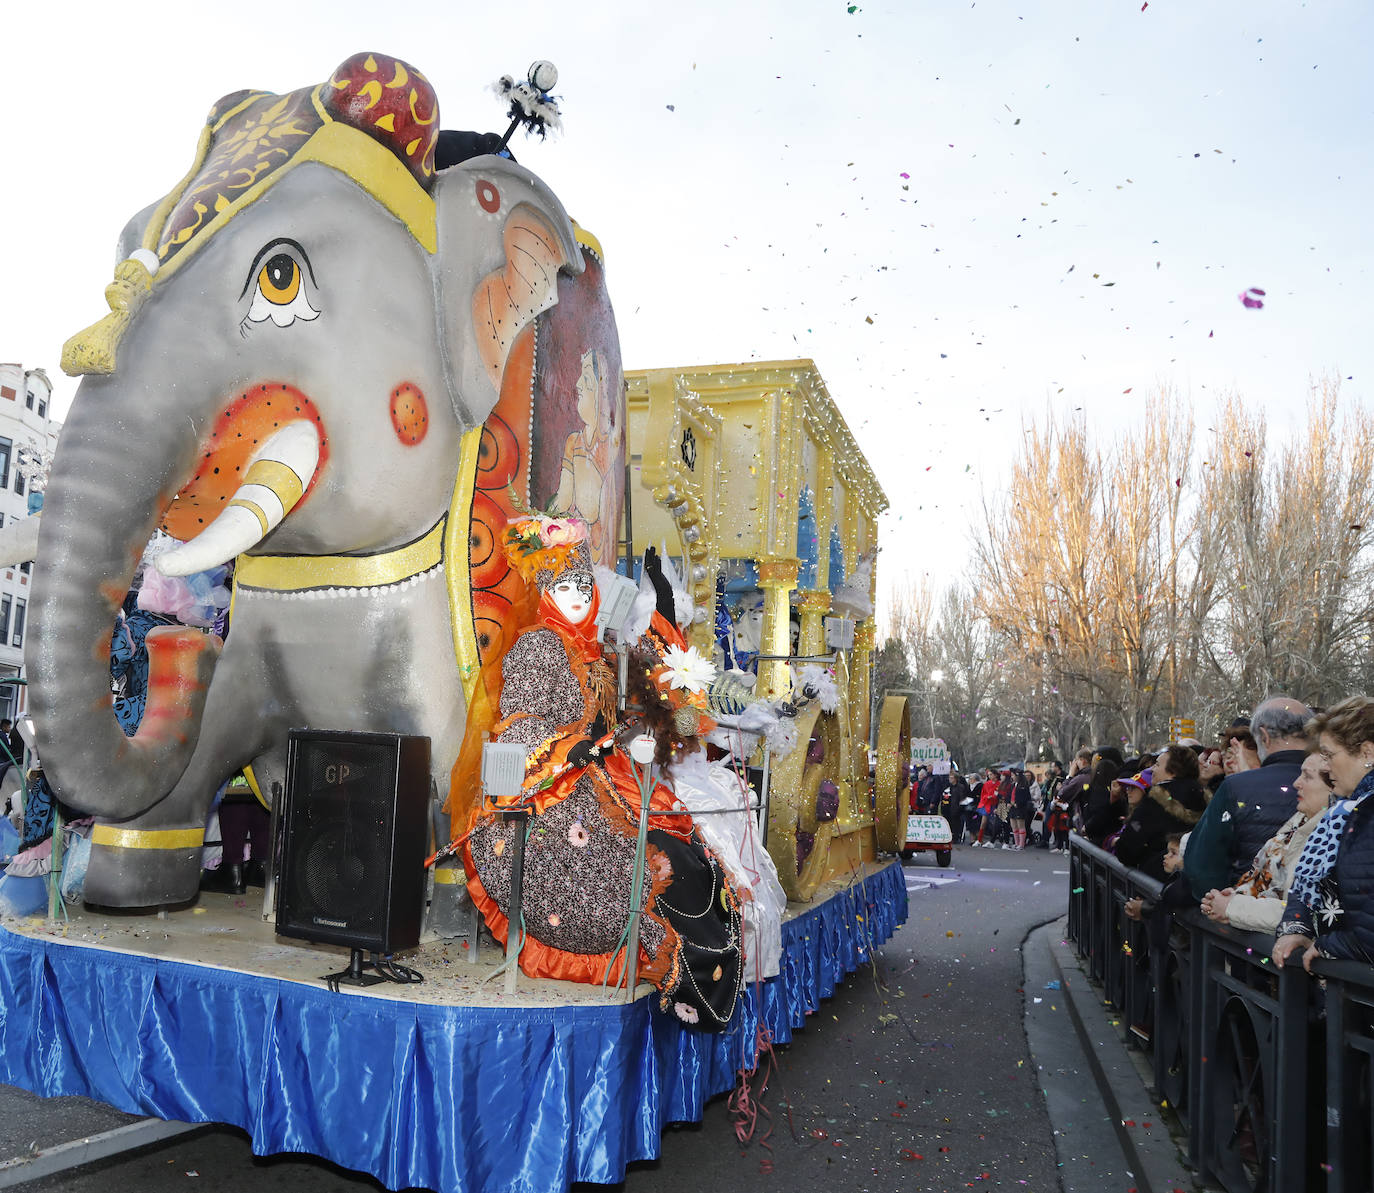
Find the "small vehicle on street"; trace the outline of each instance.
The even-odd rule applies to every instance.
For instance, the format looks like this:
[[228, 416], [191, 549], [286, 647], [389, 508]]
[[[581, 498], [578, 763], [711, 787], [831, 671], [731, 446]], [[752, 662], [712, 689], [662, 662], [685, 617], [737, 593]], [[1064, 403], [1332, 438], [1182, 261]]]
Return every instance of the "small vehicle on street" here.
[[931, 814], [921, 814], [913, 812], [908, 815], [905, 842], [900, 852], [903, 859], [910, 859], [917, 851], [932, 852], [939, 867], [948, 867], [952, 859], [952, 833], [949, 823], [943, 816]]

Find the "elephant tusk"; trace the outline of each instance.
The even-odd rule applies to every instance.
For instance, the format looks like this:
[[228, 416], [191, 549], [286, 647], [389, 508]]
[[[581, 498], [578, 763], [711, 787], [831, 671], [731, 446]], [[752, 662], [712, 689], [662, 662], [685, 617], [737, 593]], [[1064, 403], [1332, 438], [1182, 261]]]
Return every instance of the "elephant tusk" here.
[[277, 526], [298, 502], [313, 478], [319, 461], [320, 443], [314, 423], [298, 420], [272, 435], [258, 452], [244, 473], [244, 480], [221, 514], [196, 537], [158, 558], [156, 568], [165, 576], [185, 576], [218, 566], [259, 544]]

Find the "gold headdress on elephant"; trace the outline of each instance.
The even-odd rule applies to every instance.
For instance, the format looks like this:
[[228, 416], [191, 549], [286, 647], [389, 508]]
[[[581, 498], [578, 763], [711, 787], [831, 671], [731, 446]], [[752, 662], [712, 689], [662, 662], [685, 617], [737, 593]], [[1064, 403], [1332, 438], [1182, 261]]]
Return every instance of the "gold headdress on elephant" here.
[[243, 90], [220, 99], [208, 114], [191, 171], [158, 205], [144, 232], [141, 247], [117, 265], [113, 282], [105, 290], [111, 313], [65, 342], [60, 367], [69, 375], [114, 373], [118, 343], [126, 327], [155, 286], [197, 253], [224, 225], [296, 166], [313, 160], [343, 171], [404, 223], [420, 244], [433, 253], [437, 243], [434, 199], [429, 195], [435, 178], [434, 155], [439, 132], [439, 103], [432, 87], [421, 73], [398, 59], [375, 53], [358, 53], [343, 62], [325, 83], [281, 95]]

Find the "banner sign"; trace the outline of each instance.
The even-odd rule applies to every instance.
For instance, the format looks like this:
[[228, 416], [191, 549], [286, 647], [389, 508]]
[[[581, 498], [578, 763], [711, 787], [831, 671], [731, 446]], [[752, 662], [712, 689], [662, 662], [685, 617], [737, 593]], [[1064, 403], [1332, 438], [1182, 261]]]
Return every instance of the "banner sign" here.
[[943, 739], [935, 738], [919, 738], [911, 740], [911, 756], [913, 765], [918, 765], [936, 762], [948, 762], [950, 758], [949, 751]]

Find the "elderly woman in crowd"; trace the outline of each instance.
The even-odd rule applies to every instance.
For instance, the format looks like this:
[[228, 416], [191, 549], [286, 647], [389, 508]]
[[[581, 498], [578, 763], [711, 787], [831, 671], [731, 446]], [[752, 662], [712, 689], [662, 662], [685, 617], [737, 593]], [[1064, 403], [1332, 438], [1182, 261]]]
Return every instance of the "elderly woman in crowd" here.
[[1328, 768], [1335, 794], [1340, 797], [1310, 834], [1296, 866], [1272, 956], [1279, 966], [1298, 953], [1306, 969], [1317, 955], [1370, 963], [1374, 958], [1374, 902], [1357, 895], [1368, 890], [1374, 869], [1374, 802], [1368, 798], [1374, 790], [1374, 699], [1354, 695], [1314, 718], [1306, 725], [1309, 738], [1316, 741]]
[[1211, 920], [1244, 930], [1274, 932], [1279, 926], [1296, 864], [1313, 830], [1331, 805], [1334, 793], [1324, 757], [1314, 750], [1304, 761], [1295, 785], [1298, 794], [1297, 811], [1259, 851], [1251, 867], [1232, 888], [1210, 890], [1201, 900], [1201, 909]]

